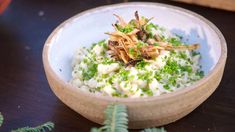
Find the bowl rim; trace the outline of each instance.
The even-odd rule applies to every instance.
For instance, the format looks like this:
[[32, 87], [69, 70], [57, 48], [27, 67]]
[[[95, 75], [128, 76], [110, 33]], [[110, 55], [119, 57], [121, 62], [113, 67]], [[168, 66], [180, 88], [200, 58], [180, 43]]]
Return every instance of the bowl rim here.
[[[53, 30], [54, 31], [50, 34], [45, 43], [43, 49], [42, 57], [43, 61], [44, 69], [48, 74], [52, 75], [57, 82], [59, 82], [62, 87], [67, 88], [78, 94], [83, 94], [84, 96], [92, 98], [106, 101], [122, 103], [141, 102], [146, 102], [150, 101], [163, 100], [168, 98], [172, 98], [192, 91], [194, 90], [201, 85], [205, 83], [213, 76], [222, 68], [223, 68], [224, 63], [223, 65], [224, 60], [226, 63], [227, 53], [227, 45], [224, 37], [218, 28], [211, 22], [202, 16], [189, 10], [185, 9], [181, 7], [165, 4], [154, 2], [126, 2], [128, 3], [123, 3], [107, 5], [101, 6], [83, 11], [71, 17], [63, 22]], [[49, 49], [53, 38], [57, 33], [58, 31], [64, 27], [69, 23], [73, 22], [73, 20], [84, 15], [91, 14], [95, 12], [98, 12], [102, 10], [109, 10], [115, 8], [126, 6], [136, 6], [134, 5], [143, 6], [156, 6], [169, 9], [169, 10], [173, 10], [182, 14], [189, 16], [195, 17], [199, 19], [205, 23], [218, 35], [220, 42], [221, 50], [221, 54], [218, 60], [218, 61], [212, 70], [207, 73], [209, 74], [206, 75], [201, 79], [197, 81], [192, 85], [188, 86], [188, 87], [171, 93], [165, 94], [158, 96], [145, 97], [139, 98], [122, 98], [107, 96], [102, 96], [88, 92], [80, 90], [69, 83], [60, 78], [54, 71], [51, 66], [49, 62]]]

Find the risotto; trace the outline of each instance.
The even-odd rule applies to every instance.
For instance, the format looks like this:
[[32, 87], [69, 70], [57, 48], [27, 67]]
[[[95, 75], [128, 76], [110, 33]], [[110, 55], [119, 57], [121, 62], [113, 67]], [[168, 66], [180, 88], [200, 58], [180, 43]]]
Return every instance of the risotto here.
[[113, 25], [115, 32], [107, 32], [106, 34], [110, 36], [109, 38], [95, 43], [90, 48], [78, 48], [75, 54], [72, 65], [73, 70], [71, 84], [82, 90], [96, 94], [115, 97], [128, 97], [133, 98], [142, 97], [155, 96], [176, 91], [191, 85], [196, 81], [202, 78], [204, 74], [199, 63], [201, 57], [200, 53], [195, 50], [199, 48], [199, 44], [186, 44], [181, 41], [181, 37], [168, 31], [168, 30], [156, 24], [150, 23], [151, 18], [139, 17], [138, 12], [135, 12], [135, 18], [126, 23], [121, 16], [115, 15], [119, 21]]

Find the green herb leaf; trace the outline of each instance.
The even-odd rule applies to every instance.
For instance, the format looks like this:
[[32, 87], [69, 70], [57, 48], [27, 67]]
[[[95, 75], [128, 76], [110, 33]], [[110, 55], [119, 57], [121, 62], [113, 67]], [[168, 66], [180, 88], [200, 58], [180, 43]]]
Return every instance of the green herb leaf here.
[[175, 76], [171, 76], [168, 81], [168, 82], [174, 86], [176, 86], [176, 81], [177, 77]]
[[154, 43], [153, 45], [155, 46], [159, 46], [159, 43], [155, 42]]
[[116, 97], [122, 97], [122, 94], [117, 92], [115, 92], [111, 94], [113, 95], [111, 96]]
[[128, 50], [131, 55], [134, 56], [135, 55], [135, 51], [134, 48], [129, 48], [129, 50]]
[[2, 124], [4, 119], [3, 115], [2, 115], [0, 111], [0, 128]]
[[164, 84], [166, 85], [163, 85], [164, 89], [169, 90], [170, 90], [170, 86], [168, 84]]
[[152, 29], [156, 29], [157, 30], [158, 29], [158, 25], [156, 25], [152, 23], [151, 23], [147, 25], [146, 24], [146, 29], [149, 33], [150, 31], [151, 33]]
[[54, 127], [54, 123], [50, 122], [47, 122], [43, 124], [36, 127], [27, 127], [19, 128], [15, 130], [10, 131], [12, 132], [41, 132], [52, 131], [52, 130]]
[[187, 55], [183, 52], [179, 52], [179, 57], [185, 60], [187, 59]]
[[196, 75], [200, 76], [200, 78], [204, 77], [204, 71], [198, 71], [197, 70]]
[[151, 89], [147, 88], [142, 88], [142, 91], [145, 93], [149, 96], [153, 96], [153, 93]]
[[180, 68], [179, 64], [175, 61], [171, 60], [167, 60], [166, 65], [163, 67], [162, 72], [170, 74], [177, 73], [178, 73], [179, 68]]
[[143, 74], [139, 73], [137, 74], [138, 78], [138, 79], [145, 80], [148, 82], [152, 81], [151, 80], [151, 77], [153, 73], [152, 71], [148, 71]]
[[105, 49], [109, 48], [108, 47], [106, 43], [105, 44], [105, 39], [100, 41], [99, 40], [98, 45], [103, 47]]
[[161, 74], [156, 72], [154, 76], [154, 78], [155, 78], [159, 81], [162, 79]]
[[184, 71], [189, 72], [187, 73], [192, 73], [192, 67], [190, 66], [181, 66], [181, 70]]
[[131, 19], [133, 20], [129, 21], [128, 25], [129, 25], [134, 28], [138, 27], [137, 26], [136, 20], [135, 19]]
[[149, 62], [145, 62], [144, 60], [139, 61], [141, 62], [136, 62], [138, 63], [134, 66], [138, 69], [142, 69], [147, 65], [149, 65]]
[[192, 51], [192, 56], [200, 55], [200, 53], [195, 51]]
[[122, 81], [124, 81], [128, 80], [128, 76], [130, 72], [129, 70], [121, 69], [119, 73], [120, 76]]
[[147, 128], [141, 131], [142, 132], [166, 132], [166, 130], [162, 127], [160, 128]]
[[104, 57], [101, 63], [104, 64], [111, 64], [116, 62], [114, 60], [107, 57]]
[[140, 40], [137, 44], [137, 48], [139, 49], [143, 47], [144, 46], [148, 46], [148, 44], [141, 41]]
[[121, 27], [120, 25], [116, 24], [117, 29], [121, 32], [126, 33], [128, 33], [134, 30], [134, 28], [130, 25], [124, 26], [126, 27]]
[[92, 65], [92, 63], [88, 65], [88, 69], [86, 70], [82, 70], [82, 75], [84, 80], [88, 80], [95, 76], [95, 75], [97, 72], [97, 67], [98, 65], [93, 63]]
[[168, 39], [168, 42], [172, 44], [173, 46], [177, 46], [182, 45], [181, 41], [177, 38], [173, 38], [175, 37]]

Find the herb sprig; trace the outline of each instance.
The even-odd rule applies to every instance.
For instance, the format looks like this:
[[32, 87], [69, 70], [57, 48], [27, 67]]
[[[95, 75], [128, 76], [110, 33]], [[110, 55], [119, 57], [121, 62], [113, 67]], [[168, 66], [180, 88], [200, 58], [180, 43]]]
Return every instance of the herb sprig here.
[[[104, 113], [105, 117], [104, 126], [103, 126], [99, 128], [93, 128], [92, 127], [91, 132], [128, 132], [128, 122], [127, 107], [125, 105], [119, 104], [111, 104], [109, 105], [108, 105]], [[166, 130], [162, 127], [160, 128], [147, 128], [139, 132], [166, 132]]]
[[2, 124], [4, 119], [2, 114], [1, 113], [0, 111], [0, 128]]
[[[92, 127], [91, 132], [128, 132], [128, 119], [127, 108], [125, 105], [121, 104], [109, 104], [105, 110], [104, 112], [105, 118], [104, 124], [102, 127], [98, 128], [93, 128]], [[16, 129], [11, 131], [12, 132], [43, 132], [52, 131], [54, 127], [54, 123], [52, 122], [47, 122], [43, 124], [35, 127], [25, 127]], [[139, 132], [166, 132], [166, 130], [162, 127], [160, 128], [147, 128]], [[1, 113], [0, 114], [0, 127], [2, 124], [4, 119]]]
[[15, 130], [10, 131], [13, 132], [41, 132], [52, 131], [52, 130], [54, 127], [54, 123], [50, 122], [47, 122], [43, 124], [36, 127], [30, 127], [26, 126], [28, 127], [19, 128]]

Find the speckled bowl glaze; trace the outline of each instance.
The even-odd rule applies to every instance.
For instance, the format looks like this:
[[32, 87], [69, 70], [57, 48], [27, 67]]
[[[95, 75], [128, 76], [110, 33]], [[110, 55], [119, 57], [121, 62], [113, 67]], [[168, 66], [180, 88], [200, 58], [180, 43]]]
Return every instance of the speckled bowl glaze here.
[[[178, 7], [156, 3], [134, 2], [136, 3], [127, 3], [105, 6], [96, 8], [80, 13], [64, 22], [54, 30], [46, 41], [43, 51], [43, 61], [46, 74], [50, 87], [59, 99], [72, 109], [88, 119], [97, 123], [102, 124], [104, 119], [103, 112], [107, 105], [111, 103], [120, 103], [128, 106], [129, 123], [129, 127], [134, 129], [164, 125], [175, 121], [185, 116], [191, 112], [210, 96], [215, 91], [221, 80], [223, 73], [227, 55], [227, 49], [225, 40], [223, 36], [216, 26], [206, 19], [199, 15], [190, 11]], [[167, 28], [174, 33], [181, 35], [186, 43], [200, 43], [201, 47], [199, 50], [202, 55], [201, 65], [206, 74], [204, 78], [198, 81], [193, 85], [181, 90], [172, 93], [159, 96], [140, 98], [116, 98], [104, 96], [100, 96], [84, 92], [79, 89], [72, 86], [67, 82], [72, 78], [71, 75], [72, 70], [71, 65], [71, 61], [76, 48], [85, 46], [88, 47], [93, 43], [109, 37], [103, 32], [113, 31], [111, 24], [117, 20], [113, 16], [114, 13], [123, 16], [125, 20], [130, 20], [137, 9], [140, 15], [148, 17], [155, 17], [152, 22], [158, 24]]]

